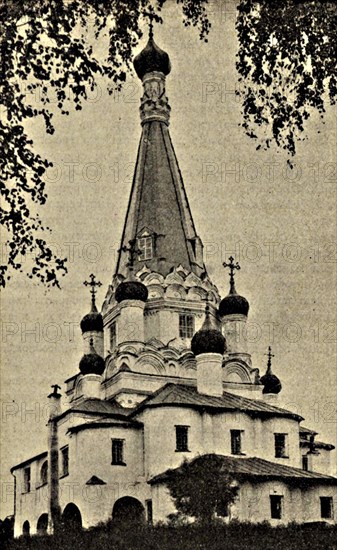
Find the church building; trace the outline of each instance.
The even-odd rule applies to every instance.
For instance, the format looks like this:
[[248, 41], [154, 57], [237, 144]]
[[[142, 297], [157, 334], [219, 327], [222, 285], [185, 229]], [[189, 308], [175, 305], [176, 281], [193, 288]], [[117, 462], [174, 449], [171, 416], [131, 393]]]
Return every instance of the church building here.
[[238, 486], [236, 501], [220, 514], [225, 522], [234, 519], [255, 522], [268, 521], [273, 525], [322, 521], [335, 524], [337, 515], [337, 478], [332, 476], [331, 445], [316, 440], [316, 432], [305, 427], [301, 416], [277, 405], [282, 385], [272, 365], [273, 355], [269, 347], [263, 374], [253, 363], [243, 335], [248, 322], [249, 302], [237, 292], [239, 265], [232, 256], [223, 264], [229, 275], [228, 295], [222, 298], [208, 274], [203, 258], [203, 244], [196, 230], [178, 163], [169, 132], [170, 107], [165, 90], [165, 80], [171, 69], [169, 56], [157, 46], [151, 29], [148, 44], [134, 60], [134, 68], [143, 85], [140, 112], [142, 129], [133, 180], [115, 272], [100, 311], [96, 307], [96, 291], [101, 284], [92, 273], [85, 283], [91, 289], [91, 309], [81, 320], [84, 354], [61, 393], [56, 385], [49, 396], [48, 445], [44, 451], [14, 466], [11, 471], [15, 479], [15, 536], [52, 532], [60, 521], [89, 527], [110, 519], [131, 517], [152, 523], [166, 520], [175, 510], [166, 483], [168, 477], [177, 473], [184, 459], [196, 460], [203, 455], [218, 455]]

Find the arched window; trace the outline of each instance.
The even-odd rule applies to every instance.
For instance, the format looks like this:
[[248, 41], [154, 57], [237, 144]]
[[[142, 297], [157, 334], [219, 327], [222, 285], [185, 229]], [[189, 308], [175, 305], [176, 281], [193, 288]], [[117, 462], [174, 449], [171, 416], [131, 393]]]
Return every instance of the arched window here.
[[39, 517], [37, 524], [37, 533], [41, 535], [47, 534], [48, 522], [48, 515], [46, 512]]
[[70, 504], [67, 504], [63, 512], [62, 517], [63, 522], [65, 526], [69, 529], [80, 529], [82, 526], [82, 519], [80, 511], [78, 507], [73, 503], [68, 503]]
[[141, 502], [136, 499], [132, 497], [122, 497], [115, 502], [113, 509], [112, 516], [114, 521], [121, 523], [141, 523], [145, 521], [145, 512], [144, 507]]
[[27, 520], [23, 523], [23, 527], [22, 532], [23, 536], [28, 537], [29, 537], [30, 533], [30, 525], [28, 521]]
[[41, 467], [40, 474], [40, 486], [47, 484], [48, 480], [48, 461], [44, 461]]

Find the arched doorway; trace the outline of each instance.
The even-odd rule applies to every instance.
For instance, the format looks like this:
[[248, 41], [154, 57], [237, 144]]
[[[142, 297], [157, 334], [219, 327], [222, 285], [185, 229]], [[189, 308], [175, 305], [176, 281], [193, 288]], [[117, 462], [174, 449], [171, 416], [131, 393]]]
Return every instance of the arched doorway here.
[[47, 534], [48, 522], [48, 515], [46, 512], [39, 517], [37, 524], [37, 534], [38, 534], [42, 535]]
[[79, 509], [75, 504], [71, 503], [68, 503], [63, 511], [62, 518], [64, 526], [68, 529], [80, 529], [82, 526], [82, 519], [81, 514]]
[[28, 521], [27, 520], [23, 523], [23, 527], [22, 532], [23, 536], [28, 537], [29, 537], [30, 533], [30, 525]]
[[130, 497], [122, 497], [115, 502], [113, 509], [112, 515], [113, 521], [124, 523], [140, 523], [145, 522], [145, 512], [144, 507], [140, 501], [134, 498]]

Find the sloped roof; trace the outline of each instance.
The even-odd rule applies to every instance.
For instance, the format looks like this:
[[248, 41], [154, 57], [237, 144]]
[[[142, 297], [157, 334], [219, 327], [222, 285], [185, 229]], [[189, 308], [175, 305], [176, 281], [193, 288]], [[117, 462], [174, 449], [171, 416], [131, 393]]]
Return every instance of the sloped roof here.
[[300, 434], [307, 435], [317, 435], [318, 432], [312, 430], [303, 426], [300, 426], [299, 429]]
[[146, 407], [171, 406], [176, 406], [189, 407], [201, 409], [209, 409], [227, 411], [241, 411], [246, 413], [251, 416], [260, 417], [268, 417], [272, 416], [287, 417], [300, 421], [304, 419], [297, 414], [290, 411], [273, 406], [266, 402], [243, 397], [226, 392], [220, 397], [216, 397], [200, 394], [195, 387], [191, 386], [168, 383], [146, 399], [138, 406], [132, 414], [134, 415], [138, 413]]
[[127, 409], [121, 406], [115, 401], [109, 401], [96, 398], [87, 398], [82, 400], [77, 403], [73, 404], [65, 411], [60, 414], [57, 418], [59, 419], [71, 413], [80, 413], [94, 415], [114, 416], [119, 417], [125, 417], [129, 416], [133, 409]]
[[312, 443], [308, 441], [302, 441], [304, 440], [300, 441], [300, 446], [303, 447], [309, 447], [309, 448], [313, 446], [315, 450], [316, 449], [323, 449], [328, 450], [330, 451], [335, 449], [335, 446], [332, 444], [319, 441], [316, 441], [316, 440]]
[[84, 430], [91, 429], [91, 430], [98, 429], [114, 427], [135, 428], [139, 428], [143, 426], [143, 423], [130, 419], [116, 418], [112, 420], [101, 419], [91, 422], [85, 422], [79, 425], [71, 426], [68, 430], [69, 433], [77, 433]]
[[[278, 480], [294, 484], [307, 485], [319, 483], [337, 485], [337, 478], [315, 472], [306, 471], [301, 469], [272, 462], [256, 457], [238, 457], [236, 458], [227, 456], [215, 455], [222, 459], [224, 472], [232, 474], [235, 479], [241, 480], [250, 479], [258, 481]], [[153, 477], [148, 483], [152, 484], [163, 483], [171, 477], [182, 473], [182, 467], [177, 467], [179, 468], [167, 470], [161, 474]], [[213, 455], [203, 455], [195, 458], [192, 462], [205, 458]]]
[[44, 451], [18, 464], [13, 466], [10, 470], [12, 472], [16, 470], [16, 469], [23, 468], [30, 465], [33, 462], [38, 461], [48, 456], [48, 452], [46, 451]]

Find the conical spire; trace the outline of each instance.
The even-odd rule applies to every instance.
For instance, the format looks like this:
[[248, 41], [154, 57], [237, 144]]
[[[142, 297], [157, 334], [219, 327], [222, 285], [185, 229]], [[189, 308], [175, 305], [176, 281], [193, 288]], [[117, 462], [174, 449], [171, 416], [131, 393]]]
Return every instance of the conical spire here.
[[126, 277], [128, 273], [127, 266], [128, 261], [126, 248], [129, 242], [136, 240], [138, 252], [133, 265], [135, 273], [143, 268], [144, 266], [165, 276], [175, 267], [181, 265], [186, 269], [200, 275], [205, 271], [202, 255], [202, 244], [196, 232], [181, 174], [168, 130], [169, 116], [170, 109], [165, 91], [165, 77], [169, 72], [170, 67], [168, 55], [154, 44], [152, 29], [150, 32], [149, 42], [145, 48], [136, 58], [134, 62], [137, 73], [142, 79], [144, 90], [140, 108], [142, 131], [128, 208], [115, 272]]

